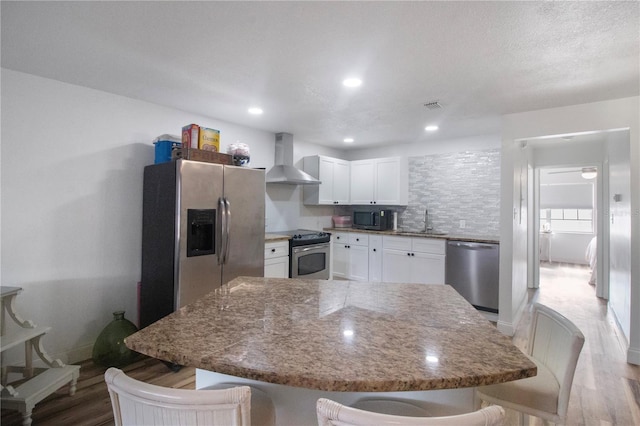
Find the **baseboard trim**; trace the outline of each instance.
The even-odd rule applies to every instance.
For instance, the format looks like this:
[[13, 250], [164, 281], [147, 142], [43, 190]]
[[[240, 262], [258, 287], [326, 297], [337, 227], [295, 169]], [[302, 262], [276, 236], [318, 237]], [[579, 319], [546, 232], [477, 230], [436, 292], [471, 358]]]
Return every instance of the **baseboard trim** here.
[[520, 304], [516, 310], [511, 322], [506, 322], [502, 320], [498, 320], [497, 326], [498, 330], [504, 334], [510, 337], [514, 335], [518, 325], [521, 319], [528, 302], [527, 301], [527, 297], [525, 292], [525, 297], [522, 299]]
[[634, 348], [628, 348], [627, 353], [627, 362], [631, 364], [640, 365], [640, 349]]

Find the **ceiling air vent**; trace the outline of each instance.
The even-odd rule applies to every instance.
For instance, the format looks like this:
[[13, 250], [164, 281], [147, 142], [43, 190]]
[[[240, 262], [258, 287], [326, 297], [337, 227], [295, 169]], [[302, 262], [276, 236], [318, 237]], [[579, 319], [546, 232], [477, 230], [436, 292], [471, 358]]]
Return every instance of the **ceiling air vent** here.
[[434, 101], [426, 103], [423, 105], [428, 109], [433, 110], [438, 109], [442, 109], [442, 105], [437, 101]]

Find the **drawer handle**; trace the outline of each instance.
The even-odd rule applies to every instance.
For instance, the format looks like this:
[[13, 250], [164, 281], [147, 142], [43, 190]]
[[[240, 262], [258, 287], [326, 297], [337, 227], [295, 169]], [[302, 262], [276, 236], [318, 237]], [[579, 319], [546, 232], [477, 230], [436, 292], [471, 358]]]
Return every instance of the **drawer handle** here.
[[277, 249], [273, 248], [271, 250], [272, 253], [276, 252], [276, 250]]

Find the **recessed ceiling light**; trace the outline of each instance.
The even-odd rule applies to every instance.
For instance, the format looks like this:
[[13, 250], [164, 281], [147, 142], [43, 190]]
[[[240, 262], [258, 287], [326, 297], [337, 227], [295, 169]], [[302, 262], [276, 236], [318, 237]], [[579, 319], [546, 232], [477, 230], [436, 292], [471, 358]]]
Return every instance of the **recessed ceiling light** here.
[[362, 80], [357, 78], [348, 78], [344, 80], [343, 81], [343, 85], [347, 87], [358, 87], [362, 84]]
[[264, 112], [263, 111], [261, 108], [257, 107], [252, 107], [248, 109], [248, 111], [249, 113], [255, 115], [260, 115]]
[[440, 128], [436, 125], [430, 125], [425, 127], [425, 130], [428, 131], [432, 132], [437, 130]]
[[354, 139], [352, 138], [345, 138], [343, 141], [343, 142], [348, 143], [353, 143], [354, 141]]

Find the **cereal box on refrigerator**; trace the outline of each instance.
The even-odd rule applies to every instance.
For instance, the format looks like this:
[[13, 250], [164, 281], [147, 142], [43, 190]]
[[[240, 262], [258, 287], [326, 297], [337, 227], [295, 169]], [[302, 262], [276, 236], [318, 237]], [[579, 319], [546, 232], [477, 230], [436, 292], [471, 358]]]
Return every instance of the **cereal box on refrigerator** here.
[[219, 130], [204, 127], [200, 127], [198, 146], [199, 149], [209, 151], [219, 152], [219, 142], [220, 134]]
[[182, 148], [198, 148], [200, 128], [197, 124], [193, 124], [182, 127]]

